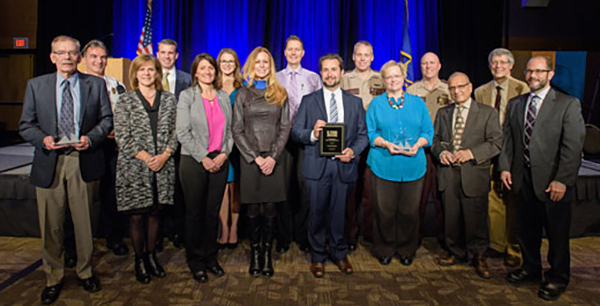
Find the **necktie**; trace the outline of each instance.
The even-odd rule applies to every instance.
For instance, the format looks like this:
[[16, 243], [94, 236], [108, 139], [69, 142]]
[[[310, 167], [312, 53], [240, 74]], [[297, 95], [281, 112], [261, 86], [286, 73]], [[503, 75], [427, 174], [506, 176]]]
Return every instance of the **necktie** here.
[[502, 88], [500, 86], [496, 86], [497, 93], [496, 94], [495, 102], [495, 106], [494, 106], [497, 111], [500, 111], [501, 101], [501, 92]]
[[62, 95], [61, 110], [60, 114], [59, 131], [61, 137], [65, 136], [70, 137], [75, 134], [74, 117], [74, 106], [72, 94], [70, 88], [70, 83], [67, 79], [63, 82], [64, 88]]
[[465, 124], [462, 112], [465, 107], [458, 105], [456, 108], [456, 115], [454, 127], [453, 132], [454, 130], [453, 141], [453, 152], [456, 152], [460, 150], [461, 146], [462, 136], [463, 136]]
[[169, 72], [166, 72], [162, 81], [163, 89], [165, 91], [170, 91], [169, 82], [168, 80]]
[[529, 146], [537, 114], [538, 104], [540, 100], [540, 96], [534, 95], [531, 100], [528, 107], [526, 117], [524, 131], [524, 157], [526, 166], [531, 167], [530, 157]]
[[335, 123], [338, 122], [338, 111], [337, 104], [335, 99], [335, 95], [336, 94], [332, 93], [330, 103], [330, 107], [329, 118], [330, 118], [329, 122]]
[[290, 109], [290, 119], [294, 118], [296, 112], [297, 112], [299, 101], [297, 101], [298, 95], [298, 87], [297, 80], [296, 76], [297, 72], [293, 71], [290, 74], [290, 76], [288, 84], [288, 91], [289, 93], [288, 98]]

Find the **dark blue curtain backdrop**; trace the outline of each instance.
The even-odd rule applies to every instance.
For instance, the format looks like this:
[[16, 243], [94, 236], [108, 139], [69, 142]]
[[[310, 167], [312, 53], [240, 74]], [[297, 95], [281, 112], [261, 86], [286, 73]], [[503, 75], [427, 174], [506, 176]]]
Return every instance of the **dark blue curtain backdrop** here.
[[[327, 53], [338, 53], [344, 58], [346, 69], [353, 69], [352, 52], [354, 43], [359, 40], [367, 40], [373, 44], [375, 57], [373, 68], [377, 70], [389, 59], [400, 60], [407, 5], [409, 10], [408, 22], [412, 52], [414, 75], [420, 79], [419, 58], [427, 51], [437, 52], [439, 48], [438, 29], [438, 0], [377, 0], [222, 0], [218, 1], [188, 0], [154, 0], [152, 5], [153, 13], [153, 45], [156, 53], [157, 42], [164, 38], [174, 38], [180, 45], [178, 67], [187, 71], [194, 57], [199, 53], [207, 52], [216, 57], [222, 48], [228, 47], [236, 50], [243, 64], [248, 54], [257, 46], [265, 46], [271, 51], [275, 59], [278, 71], [286, 66], [283, 52], [285, 40], [289, 35], [298, 35], [303, 40], [306, 54], [301, 65], [311, 70], [318, 71], [318, 58]], [[114, 0], [113, 21], [113, 56], [134, 59], [138, 40], [144, 22], [147, 0]]]

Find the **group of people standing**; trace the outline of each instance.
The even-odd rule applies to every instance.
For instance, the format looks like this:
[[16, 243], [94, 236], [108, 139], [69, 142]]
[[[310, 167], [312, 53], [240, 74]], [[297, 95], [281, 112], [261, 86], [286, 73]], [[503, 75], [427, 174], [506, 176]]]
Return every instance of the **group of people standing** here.
[[[242, 203], [246, 213], [246, 234], [250, 242], [249, 274], [270, 277], [275, 273], [272, 251], [286, 253], [294, 239], [300, 250], [311, 253], [310, 271], [317, 279], [325, 276], [325, 263], [330, 258], [342, 273], [351, 274], [354, 270], [347, 253], [356, 249], [359, 230], [372, 245], [371, 251], [382, 265], [388, 265], [396, 255], [402, 265], [411, 266], [423, 234], [424, 210], [432, 199], [436, 208], [436, 235], [446, 252], [437, 261], [442, 267], [470, 261], [479, 277], [492, 277], [484, 255], [489, 246], [506, 254], [506, 265], [517, 269], [507, 276], [512, 283], [543, 279], [539, 251], [543, 227], [550, 241], [550, 268], [538, 294], [545, 299], [556, 299], [564, 292], [569, 279], [569, 205], [582, 150], [584, 127], [578, 100], [551, 89], [549, 82], [554, 74], [551, 61], [543, 56], [530, 59], [525, 74], [528, 85], [509, 76], [514, 60], [509, 50], [495, 49], [488, 60], [494, 80], [475, 91], [476, 100], [472, 99], [472, 85], [466, 73], [454, 72], [446, 82], [439, 79], [440, 61], [434, 53], [426, 53], [421, 60], [423, 78], [406, 89], [406, 66], [391, 59], [377, 72], [371, 69], [373, 46], [364, 40], [355, 44], [353, 55], [356, 69], [345, 74], [343, 59], [334, 53], [319, 58], [319, 75], [302, 68], [303, 41], [295, 35], [286, 40], [287, 67], [277, 73], [273, 56], [264, 47], [255, 48], [242, 66], [234, 49], [223, 49], [216, 58], [206, 53], [198, 54], [191, 65], [191, 76], [174, 68], [178, 56], [177, 43], [169, 39], [159, 42], [157, 56], [139, 55], [130, 66], [131, 91], [124, 92], [124, 86], [105, 74], [107, 51], [102, 42], [92, 41], [83, 50], [84, 63], [88, 52], [100, 61], [89, 60], [88, 72], [105, 80], [76, 71], [80, 58], [80, 42], [65, 35], [53, 40], [51, 58], [58, 72], [32, 79], [28, 83], [20, 125], [22, 137], [36, 147], [30, 181], [36, 186], [47, 283], [41, 297], [44, 304], [54, 303], [60, 294], [64, 272], [63, 251], [65, 207], [68, 203], [74, 223], [79, 283], [90, 293], [102, 289], [91, 268], [92, 238], [89, 208], [100, 177], [113, 176], [114, 200], [103, 211], [128, 215], [136, 279], [144, 285], [167, 274], [156, 256], [162, 243], [161, 216], [170, 209], [175, 229], [169, 233], [172, 242], [185, 244], [187, 260], [193, 278], [202, 283], [226, 273], [217, 260], [219, 248], [238, 246], [237, 225]], [[344, 124], [344, 146], [337, 156], [321, 156], [318, 140], [328, 124]], [[121, 239], [111, 236], [106, 245], [121, 255], [129, 252]], [[105, 167], [105, 160], [113, 159], [112, 166]]]

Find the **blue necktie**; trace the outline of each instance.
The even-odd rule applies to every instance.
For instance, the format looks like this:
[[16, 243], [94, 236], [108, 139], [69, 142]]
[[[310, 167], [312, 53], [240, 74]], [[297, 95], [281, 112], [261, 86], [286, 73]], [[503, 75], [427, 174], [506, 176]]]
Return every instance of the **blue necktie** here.
[[68, 80], [63, 81], [64, 89], [62, 95], [62, 99], [60, 116], [59, 127], [59, 132], [61, 137], [65, 136], [70, 137], [75, 134], [74, 117], [74, 106], [73, 99], [70, 88], [70, 84]]
[[332, 93], [330, 103], [330, 117], [329, 115], [330, 121], [331, 123], [335, 123], [338, 122], [338, 113], [337, 104], [335, 99], [335, 95], [336, 94]]
[[530, 167], [531, 165], [529, 147], [537, 114], [538, 104], [541, 97], [534, 95], [531, 100], [528, 107], [527, 111], [525, 124], [524, 131], [524, 157], [526, 166]]

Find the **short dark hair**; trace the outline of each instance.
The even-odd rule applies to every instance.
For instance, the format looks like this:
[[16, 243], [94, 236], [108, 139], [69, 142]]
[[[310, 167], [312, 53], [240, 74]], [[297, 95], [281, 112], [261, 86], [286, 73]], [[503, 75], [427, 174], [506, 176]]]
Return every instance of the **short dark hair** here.
[[200, 62], [203, 60], [205, 60], [209, 62], [211, 66], [215, 69], [215, 76], [212, 82], [212, 85], [216, 88], [218, 80], [220, 77], [220, 71], [218, 67], [217, 62], [212, 55], [211, 55], [207, 53], [202, 53], [198, 55], [197, 55], [192, 63], [190, 72], [192, 76], [192, 86], [194, 86], [198, 85], [198, 79], [196, 75], [196, 72]]
[[287, 48], [289, 42], [292, 41], [297, 41], [301, 43], [303, 49], [303, 42], [298, 36], [294, 35], [290, 35], [286, 40], [285, 44], [285, 48]]
[[319, 68], [320, 72], [322, 69], [322, 65], [323, 61], [328, 60], [337, 60], [339, 64], [340, 70], [344, 70], [343, 67], [343, 59], [338, 54], [330, 53], [323, 56], [319, 59]]
[[106, 46], [102, 41], [98, 40], [92, 40], [86, 44], [82, 50], [82, 54], [85, 58], [85, 55], [88, 49], [93, 48], [101, 48], [106, 51], [106, 52], [108, 56], [108, 50]]
[[162, 39], [158, 44], [158, 45], [163, 44], [167, 45], [171, 45], [175, 46], [175, 51], [178, 52], [178, 44], [175, 40], [171, 39]]
[[543, 59], [545, 60], [547, 65], [547, 69], [552, 71], [553, 70], [554, 70], [553, 62], [551, 57], [549, 56], [537, 55], [539, 56], [534, 56], [528, 61], [530, 61], [533, 59]]

